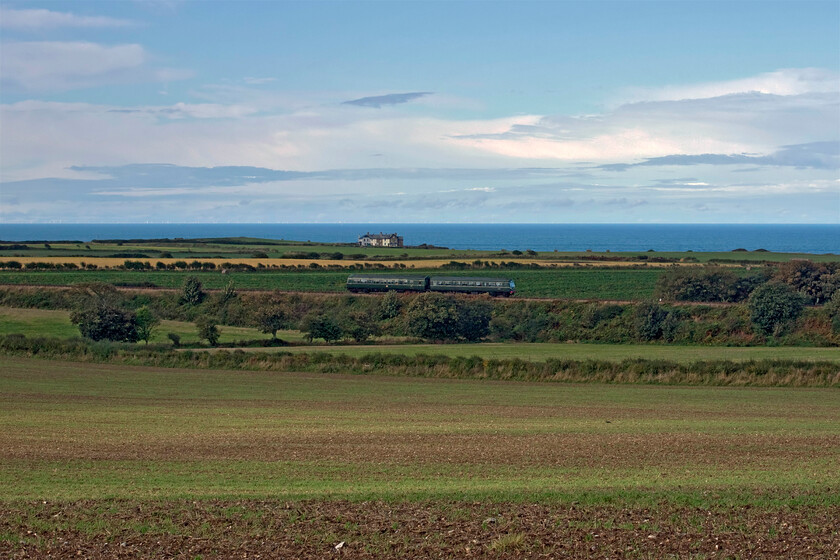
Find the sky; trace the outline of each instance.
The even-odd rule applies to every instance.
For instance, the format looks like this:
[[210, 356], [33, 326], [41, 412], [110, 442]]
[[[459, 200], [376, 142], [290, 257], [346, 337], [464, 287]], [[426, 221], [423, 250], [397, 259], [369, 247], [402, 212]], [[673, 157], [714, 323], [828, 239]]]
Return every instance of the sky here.
[[0, 221], [7, 223], [213, 222], [284, 223], [333, 222], [560, 223], [840, 223], [840, 2], [635, 1], [283, 2], [149, 0], [48, 2], [0, 0]]

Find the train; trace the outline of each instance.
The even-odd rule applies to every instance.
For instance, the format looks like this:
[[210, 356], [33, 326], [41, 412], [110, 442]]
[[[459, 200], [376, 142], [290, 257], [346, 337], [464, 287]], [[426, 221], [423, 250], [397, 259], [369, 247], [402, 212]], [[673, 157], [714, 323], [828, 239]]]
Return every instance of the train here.
[[505, 278], [465, 277], [448, 277], [409, 275], [400, 276], [390, 275], [352, 275], [347, 278], [346, 289], [353, 293], [364, 293], [393, 291], [404, 292], [435, 292], [480, 294], [484, 293], [494, 296], [509, 297], [515, 294], [515, 283], [513, 279]]

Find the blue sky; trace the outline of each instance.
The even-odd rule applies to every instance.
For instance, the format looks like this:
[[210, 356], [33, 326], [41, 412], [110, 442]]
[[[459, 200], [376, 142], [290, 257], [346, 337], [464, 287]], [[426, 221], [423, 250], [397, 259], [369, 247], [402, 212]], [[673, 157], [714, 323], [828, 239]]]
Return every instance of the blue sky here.
[[0, 220], [7, 222], [667, 222], [839, 223], [840, 207], [840, 4], [836, 2], [188, 2], [151, 0], [115, 2], [0, 2]]

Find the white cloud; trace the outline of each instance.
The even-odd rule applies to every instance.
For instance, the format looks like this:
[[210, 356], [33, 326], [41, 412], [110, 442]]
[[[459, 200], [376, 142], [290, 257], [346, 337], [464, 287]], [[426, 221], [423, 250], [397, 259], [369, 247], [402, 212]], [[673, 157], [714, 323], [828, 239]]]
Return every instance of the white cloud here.
[[24, 9], [0, 8], [0, 27], [14, 29], [50, 29], [62, 27], [93, 28], [124, 27], [134, 25], [131, 21], [103, 16], [84, 16], [71, 13], [59, 12], [43, 9]]
[[799, 95], [807, 93], [840, 93], [840, 73], [818, 68], [794, 68], [779, 70], [741, 79], [685, 85], [668, 86], [661, 88], [632, 88], [625, 91], [621, 103], [645, 101], [672, 101], [720, 97], [728, 95], [755, 92], [765, 94], [785, 96]]
[[32, 91], [73, 89], [97, 84], [107, 80], [122, 72], [139, 68], [147, 61], [147, 56], [142, 46], [135, 44], [108, 46], [87, 42], [48, 42], [8, 42], [3, 44], [2, 53], [2, 82], [5, 87]]
[[150, 56], [140, 44], [105, 45], [89, 42], [28, 41], [24, 42], [11, 41], [2, 44], [0, 51], [1, 68], [0, 83], [5, 88], [12, 91], [39, 92], [62, 91], [115, 83], [132, 83], [142, 81], [168, 81], [187, 78], [191, 73], [182, 70], [149, 67]]

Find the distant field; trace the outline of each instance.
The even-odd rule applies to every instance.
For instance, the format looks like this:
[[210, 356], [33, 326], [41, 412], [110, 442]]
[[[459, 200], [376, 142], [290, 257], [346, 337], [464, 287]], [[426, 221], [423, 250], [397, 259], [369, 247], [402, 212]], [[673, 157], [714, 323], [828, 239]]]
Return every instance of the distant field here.
[[[441, 249], [397, 248], [382, 248], [332, 245], [297, 241], [284, 241], [241, 238], [232, 238], [223, 240], [187, 240], [112, 243], [67, 243], [31, 244], [28, 249], [0, 249], [0, 259], [20, 257], [75, 257], [93, 259], [110, 257], [116, 253], [144, 253], [148, 259], [158, 260], [161, 253], [170, 253], [174, 259], [188, 260], [221, 257], [228, 259], [247, 259], [257, 252], [264, 253], [275, 260], [285, 255], [297, 253], [340, 253], [346, 258], [356, 255], [362, 255], [366, 258], [451, 259], [462, 260], [503, 258], [507, 260], [524, 258], [528, 260], [528, 255], [515, 255], [511, 252]], [[663, 258], [668, 259], [696, 259], [697, 263], [713, 260], [758, 261], [777, 262], [800, 258], [821, 262], [840, 260], [840, 255], [822, 255], [757, 251], [701, 252], [684, 251], [676, 252], [646, 251], [634, 252], [545, 251], [536, 253], [535, 258], [552, 260], [633, 259], [641, 256], [647, 259]], [[521, 247], [519, 251], [524, 252], [529, 247]]]
[[[187, 276], [196, 275], [207, 289], [219, 289], [232, 279], [240, 290], [274, 290], [316, 292], [344, 292], [348, 271], [321, 272], [317, 271], [284, 272], [278, 271], [221, 274], [217, 272], [137, 271], [100, 270], [96, 271], [33, 271], [22, 272], [0, 271], [0, 284], [29, 285], [71, 285], [84, 282], [98, 281], [121, 285], [136, 285], [150, 282], [159, 287], [180, 288]], [[508, 277], [516, 280], [517, 294], [522, 297], [548, 297], [574, 299], [639, 300], [652, 298], [656, 280], [661, 273], [661, 269], [612, 269], [576, 267], [541, 270], [507, 270], [462, 272], [431, 270], [412, 270], [400, 272], [414, 274], [443, 274], [450, 276]], [[376, 273], [395, 274], [391, 271]]]
[[485, 359], [519, 359], [533, 361], [543, 361], [550, 359], [623, 361], [629, 359], [664, 360], [680, 363], [689, 363], [699, 361], [722, 360], [740, 361], [774, 359], [840, 362], [840, 348], [796, 347], [731, 347], [709, 346], [679, 346], [659, 344], [586, 344], [522, 343], [481, 343], [477, 344], [415, 344], [409, 345], [301, 346], [267, 349], [243, 349], [248, 352], [323, 352], [357, 357], [373, 353], [395, 354], [412, 356], [417, 354], [440, 355], [451, 357], [467, 357], [478, 356]]

